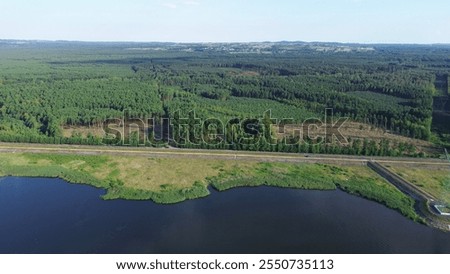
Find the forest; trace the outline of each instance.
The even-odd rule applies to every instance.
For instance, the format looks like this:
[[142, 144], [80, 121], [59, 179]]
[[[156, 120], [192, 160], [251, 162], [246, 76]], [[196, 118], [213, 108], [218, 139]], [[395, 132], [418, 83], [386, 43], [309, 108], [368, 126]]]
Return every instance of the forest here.
[[[380, 129], [388, 133], [430, 142], [439, 147], [450, 147], [450, 123], [446, 118], [450, 110], [448, 83], [450, 68], [450, 45], [368, 45], [300, 42], [213, 44], [52, 42], [0, 40], [0, 141], [9, 142], [100, 145], [127, 145], [168, 146], [211, 149], [222, 149], [393, 156], [426, 156], [410, 143], [366, 138], [350, 138], [346, 144], [322, 138], [277, 137], [273, 129], [281, 124], [300, 124], [312, 118], [323, 119], [326, 109], [333, 109], [334, 118], [347, 117], [352, 121]], [[64, 133], [64, 128], [105, 127], [105, 121], [123, 118], [125, 114], [130, 118], [146, 120], [152, 117], [156, 122], [143, 131], [123, 132], [114, 136], [72, 132], [70, 136]], [[167, 129], [160, 124], [161, 119], [171, 119]], [[197, 119], [204, 121], [200, 125], [196, 124]]]

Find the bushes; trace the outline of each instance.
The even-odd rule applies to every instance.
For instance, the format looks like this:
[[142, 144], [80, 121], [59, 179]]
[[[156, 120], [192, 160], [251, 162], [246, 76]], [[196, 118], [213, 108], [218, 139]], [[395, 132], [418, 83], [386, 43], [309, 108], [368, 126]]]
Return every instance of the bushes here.
[[26, 166], [20, 166], [0, 165], [0, 175], [7, 176], [35, 177], [60, 178], [72, 183], [88, 184], [97, 187], [105, 187], [104, 183], [96, 178], [84, 172], [70, 170], [66, 168], [59, 166], [32, 166], [34, 167]]
[[210, 194], [208, 190], [205, 185], [197, 181], [191, 188], [179, 189], [175, 189], [159, 192], [147, 191], [138, 189], [134, 189], [127, 187], [115, 187], [108, 189], [107, 193], [103, 197], [103, 199], [108, 200], [116, 199], [137, 200], [151, 200], [157, 203], [162, 204], [169, 204], [178, 203], [187, 200], [205, 197]]
[[352, 179], [348, 181], [342, 181], [336, 182], [336, 185], [345, 192], [379, 202], [390, 208], [398, 211], [407, 217], [415, 221], [420, 221], [420, 218], [415, 211], [414, 208], [415, 201], [401, 192], [397, 189], [390, 185], [379, 185], [372, 179], [360, 179], [356, 177], [352, 177]]
[[324, 190], [332, 190], [336, 189], [332, 177], [328, 174], [324, 174], [325, 169], [324, 166], [318, 165], [297, 165], [293, 164], [291, 165], [264, 163], [260, 163], [255, 170], [249, 170], [236, 173], [226, 172], [221, 173], [220, 175], [212, 178], [208, 178], [208, 182], [217, 190], [222, 191], [236, 187], [248, 186], [252, 187], [265, 185], [266, 186], [289, 188]]

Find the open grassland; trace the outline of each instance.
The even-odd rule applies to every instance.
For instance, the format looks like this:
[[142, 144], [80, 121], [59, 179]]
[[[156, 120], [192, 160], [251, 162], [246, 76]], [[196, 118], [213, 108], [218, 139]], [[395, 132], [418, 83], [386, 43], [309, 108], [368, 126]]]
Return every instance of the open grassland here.
[[207, 188], [210, 184], [217, 190], [221, 191], [235, 187], [258, 186], [264, 185], [278, 187], [324, 190], [332, 190], [339, 188], [349, 193], [367, 198], [381, 203], [400, 212], [404, 215], [414, 220], [420, 220], [414, 210], [414, 201], [378, 176], [374, 172], [363, 166], [347, 166], [343, 167], [331, 165], [299, 163], [262, 163], [249, 161], [245, 162], [241, 161], [197, 158], [193, 159], [185, 158], [151, 158], [139, 156], [130, 156], [118, 157], [103, 155], [41, 154], [15, 153], [1, 153], [0, 158], [0, 176], [59, 177], [73, 183], [83, 183], [106, 189], [107, 193], [102, 198], [107, 199], [119, 199], [152, 200], [158, 203], [174, 203], [206, 196], [210, 193]]
[[[208, 195], [206, 178], [210, 176], [216, 176], [221, 172], [235, 168], [235, 163], [231, 161], [204, 159], [172, 158], [151, 158], [138, 156], [118, 157], [98, 155], [40, 154], [16, 153], [1, 153], [0, 158], [0, 176], [58, 177], [74, 183], [83, 183], [106, 189], [107, 193], [103, 198], [108, 199], [122, 198], [126, 199], [145, 200], [149, 199], [159, 203], [173, 203]], [[239, 167], [251, 169], [255, 163], [240, 163]]]
[[427, 166], [412, 168], [405, 166], [392, 164], [387, 167], [404, 179], [417, 186], [427, 193], [433, 196], [439, 201], [444, 202], [450, 205], [450, 169], [447, 167], [435, 167], [431, 168]]

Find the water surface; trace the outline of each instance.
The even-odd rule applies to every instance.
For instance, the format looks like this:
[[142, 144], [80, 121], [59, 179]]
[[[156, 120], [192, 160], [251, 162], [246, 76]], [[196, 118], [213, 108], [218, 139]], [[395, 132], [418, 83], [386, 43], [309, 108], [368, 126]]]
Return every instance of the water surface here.
[[235, 189], [220, 193], [213, 191], [209, 197], [185, 202], [174, 205], [158, 205], [148, 201], [104, 201], [99, 198], [105, 191], [86, 186], [70, 184], [58, 179], [8, 177], [0, 180], [0, 253], [450, 253], [450, 233], [445, 233], [410, 221], [395, 211], [373, 202], [338, 191], [311, 191], [273, 188], [267, 187]]

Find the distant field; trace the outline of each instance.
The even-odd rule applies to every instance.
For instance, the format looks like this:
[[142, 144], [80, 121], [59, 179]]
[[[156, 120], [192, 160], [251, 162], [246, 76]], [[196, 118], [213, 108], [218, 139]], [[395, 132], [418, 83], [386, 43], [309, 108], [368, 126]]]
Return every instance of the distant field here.
[[271, 100], [265, 99], [243, 98], [232, 97], [225, 101], [220, 101], [204, 98], [197, 100], [200, 104], [197, 108], [203, 108], [207, 109], [212, 117], [217, 113], [218, 117], [227, 119], [234, 118], [262, 118], [266, 112], [270, 111], [273, 119], [283, 120], [284, 119], [292, 119], [295, 121], [303, 121], [309, 118], [322, 118], [324, 113], [315, 113], [304, 108], [294, 106], [285, 104]]

